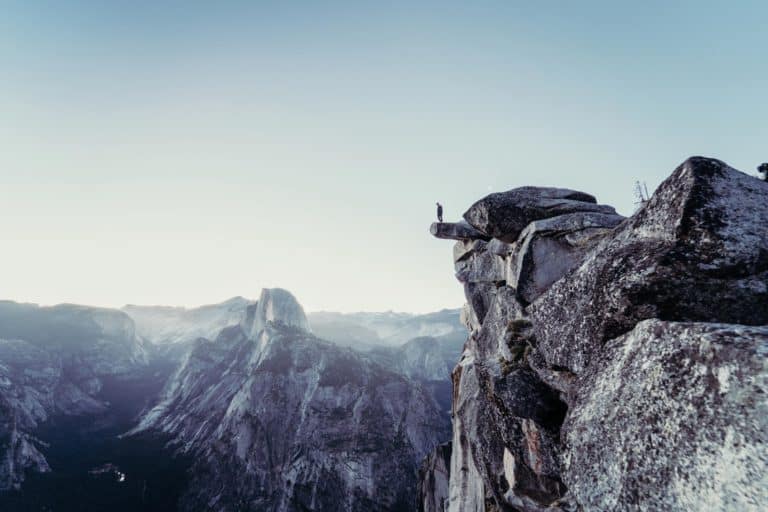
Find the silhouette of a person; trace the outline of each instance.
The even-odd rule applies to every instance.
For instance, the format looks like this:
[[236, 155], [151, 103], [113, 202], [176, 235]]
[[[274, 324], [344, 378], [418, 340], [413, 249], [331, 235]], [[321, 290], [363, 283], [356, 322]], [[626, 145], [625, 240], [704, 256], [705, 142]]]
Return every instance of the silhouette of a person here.
[[768, 162], [760, 164], [757, 169], [759, 173], [763, 174], [763, 179], [764, 181], [768, 181]]
[[443, 222], [443, 206], [438, 202], [436, 203], [437, 207], [437, 217], [439, 222]]

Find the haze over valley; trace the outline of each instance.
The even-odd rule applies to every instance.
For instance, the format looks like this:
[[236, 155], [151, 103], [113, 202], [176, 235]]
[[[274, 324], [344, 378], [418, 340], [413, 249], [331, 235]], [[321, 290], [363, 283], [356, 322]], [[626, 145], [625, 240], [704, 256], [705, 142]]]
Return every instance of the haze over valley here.
[[[239, 297], [221, 303], [191, 309], [157, 306], [128, 306], [118, 310], [69, 305], [46, 307], [0, 301], [0, 396], [3, 406], [3, 464], [0, 471], [0, 501], [11, 507], [54, 507], [59, 510], [83, 510], [83, 492], [94, 498], [87, 507], [120, 510], [163, 510], [176, 500], [190, 511], [212, 506], [224, 511], [246, 505], [259, 510], [290, 510], [301, 507], [328, 509], [343, 501], [352, 510], [410, 510], [416, 494], [415, 471], [425, 455], [450, 437], [450, 371], [466, 336], [457, 309], [426, 315], [386, 313], [305, 315], [302, 307], [288, 291], [270, 288], [255, 301]], [[315, 317], [322, 333], [353, 333], [335, 342], [332, 336], [315, 337], [311, 324]]]

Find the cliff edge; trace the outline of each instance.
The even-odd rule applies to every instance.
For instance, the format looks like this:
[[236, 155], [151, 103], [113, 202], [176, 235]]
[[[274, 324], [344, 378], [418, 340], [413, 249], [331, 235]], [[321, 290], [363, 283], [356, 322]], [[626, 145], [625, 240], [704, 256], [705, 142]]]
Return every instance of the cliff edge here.
[[735, 170], [719, 160], [697, 157], [686, 159], [633, 216], [626, 219], [585, 192], [552, 188], [524, 187], [487, 196], [471, 206], [460, 223], [434, 223], [429, 230], [435, 237], [456, 240], [453, 253], [457, 280], [463, 285], [467, 303], [461, 316], [470, 334], [453, 375], [453, 437], [448, 476], [441, 464], [426, 464], [422, 474], [422, 489], [439, 489], [435, 482], [448, 480], [447, 491], [434, 491], [422, 502], [424, 510], [457, 512], [591, 510], [762, 510], [768, 496], [768, 183]]

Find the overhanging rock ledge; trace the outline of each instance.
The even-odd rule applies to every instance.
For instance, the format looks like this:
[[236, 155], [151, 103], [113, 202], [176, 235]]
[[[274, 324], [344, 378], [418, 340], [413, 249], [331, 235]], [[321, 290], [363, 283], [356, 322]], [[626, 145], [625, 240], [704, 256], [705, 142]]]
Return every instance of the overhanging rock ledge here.
[[[635, 214], [626, 220], [588, 194], [567, 189], [524, 187], [488, 196], [475, 203], [464, 216], [467, 222], [434, 224], [430, 230], [435, 237], [457, 240], [453, 253], [457, 278], [464, 288], [467, 304], [462, 315], [470, 335], [453, 374], [453, 428], [447, 498], [424, 500], [426, 512], [689, 510], [763, 510], [768, 496], [768, 184], [714, 159], [694, 156], [682, 163]], [[428, 464], [422, 476], [433, 484], [444, 476], [430, 475]]]

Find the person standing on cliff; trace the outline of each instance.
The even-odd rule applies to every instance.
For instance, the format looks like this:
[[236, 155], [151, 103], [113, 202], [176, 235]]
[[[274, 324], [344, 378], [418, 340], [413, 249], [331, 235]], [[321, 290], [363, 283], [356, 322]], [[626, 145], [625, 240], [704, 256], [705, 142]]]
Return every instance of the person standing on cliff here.
[[438, 202], [436, 203], [437, 207], [437, 215], [438, 221], [442, 223], [443, 221], [443, 206]]

